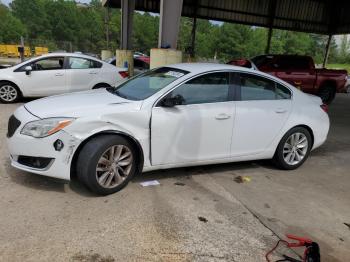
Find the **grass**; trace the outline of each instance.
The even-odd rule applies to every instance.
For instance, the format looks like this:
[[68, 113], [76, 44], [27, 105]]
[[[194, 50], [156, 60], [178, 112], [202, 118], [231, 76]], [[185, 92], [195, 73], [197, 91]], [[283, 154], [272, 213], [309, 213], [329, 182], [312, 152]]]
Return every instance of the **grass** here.
[[350, 64], [328, 64], [327, 63], [326, 68], [331, 69], [344, 69], [348, 71], [349, 74], [350, 72]]

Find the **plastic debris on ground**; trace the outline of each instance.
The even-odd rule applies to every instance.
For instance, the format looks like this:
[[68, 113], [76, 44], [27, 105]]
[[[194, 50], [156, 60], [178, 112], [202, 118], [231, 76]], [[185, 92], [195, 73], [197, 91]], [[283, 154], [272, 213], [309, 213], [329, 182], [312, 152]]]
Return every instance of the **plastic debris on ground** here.
[[209, 221], [204, 217], [200, 216], [199, 216], [198, 217], [199, 221], [206, 223]]
[[160, 183], [156, 180], [152, 180], [150, 181], [145, 181], [140, 183], [140, 184], [142, 187], [153, 186], [160, 185]]
[[252, 181], [250, 180], [252, 179], [248, 176], [238, 176], [234, 178], [234, 181], [238, 183], [243, 183]]

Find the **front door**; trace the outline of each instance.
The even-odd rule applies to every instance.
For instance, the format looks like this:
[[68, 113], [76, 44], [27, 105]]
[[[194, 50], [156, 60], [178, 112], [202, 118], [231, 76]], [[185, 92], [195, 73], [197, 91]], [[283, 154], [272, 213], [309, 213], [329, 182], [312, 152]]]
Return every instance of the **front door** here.
[[[48, 96], [67, 92], [66, 79], [66, 71], [64, 68], [64, 57], [50, 57], [38, 60], [33, 62], [22, 67], [18, 72], [16, 76], [20, 82], [27, 96]], [[32, 71], [27, 75], [24, 70], [26, 66], [32, 66]]]
[[165, 97], [169, 97], [182, 96], [184, 103], [173, 107], [166, 107], [162, 106], [162, 100], [152, 109], [151, 135], [151, 156], [152, 165], [179, 164], [226, 158], [230, 156], [231, 140], [235, 111], [235, 102], [233, 102], [232, 86], [230, 84], [230, 72], [216, 72], [202, 75], [192, 79], [178, 87]]
[[232, 141], [232, 156], [243, 156], [257, 154], [263, 152], [271, 143], [283, 127], [289, 117], [292, 105], [291, 100], [291, 91], [280, 84], [269, 79], [251, 74], [241, 73], [239, 76], [240, 91], [238, 96], [240, 101], [236, 101], [236, 109], [235, 126]]

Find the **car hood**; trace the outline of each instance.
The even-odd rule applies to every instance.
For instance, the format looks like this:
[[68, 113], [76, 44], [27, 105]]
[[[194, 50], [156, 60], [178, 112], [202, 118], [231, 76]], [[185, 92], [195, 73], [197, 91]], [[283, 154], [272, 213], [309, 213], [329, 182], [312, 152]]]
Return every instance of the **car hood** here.
[[44, 98], [30, 102], [24, 105], [27, 110], [32, 114], [40, 118], [59, 117], [76, 117], [89, 116], [100, 113], [98, 111], [106, 112], [117, 106], [125, 109], [136, 110], [140, 109], [141, 103], [140, 101], [130, 101], [113, 94], [104, 89], [97, 89], [88, 91], [71, 93], [67, 94], [53, 96]]

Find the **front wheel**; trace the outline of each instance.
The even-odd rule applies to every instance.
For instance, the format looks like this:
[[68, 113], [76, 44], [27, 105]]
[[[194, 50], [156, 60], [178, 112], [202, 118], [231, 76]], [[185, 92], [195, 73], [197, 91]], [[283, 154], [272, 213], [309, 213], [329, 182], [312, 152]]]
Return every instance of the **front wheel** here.
[[296, 169], [303, 164], [309, 155], [312, 145], [312, 139], [310, 134], [308, 130], [302, 127], [295, 127], [286, 133], [280, 142], [277, 148], [273, 159], [277, 166], [283, 169], [290, 170]]
[[5, 103], [13, 103], [18, 101], [20, 97], [20, 92], [19, 90], [14, 84], [6, 82], [0, 82], [0, 102]]
[[135, 149], [130, 142], [121, 136], [113, 135], [105, 135], [94, 138], [84, 146], [79, 154], [77, 162], [77, 173], [79, 180], [85, 184], [91, 191], [101, 195], [106, 195], [114, 193], [120, 190], [128, 184], [128, 183], [137, 172], [136, 163], [137, 157]]

